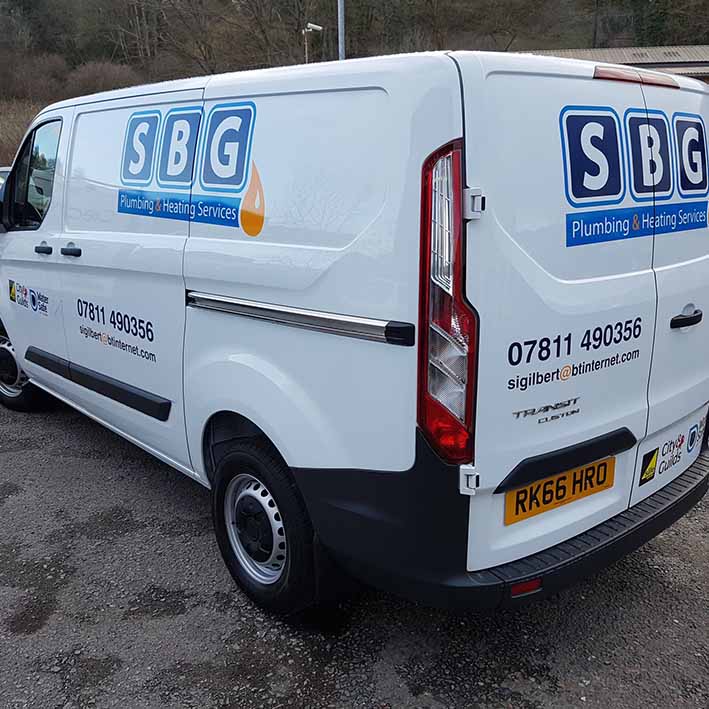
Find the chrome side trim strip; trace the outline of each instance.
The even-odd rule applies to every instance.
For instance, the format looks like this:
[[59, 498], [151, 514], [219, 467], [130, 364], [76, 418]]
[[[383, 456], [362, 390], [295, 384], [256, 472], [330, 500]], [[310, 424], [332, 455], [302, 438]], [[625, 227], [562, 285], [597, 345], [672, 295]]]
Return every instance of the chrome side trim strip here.
[[415, 327], [411, 324], [394, 321], [388, 321], [305, 309], [196, 292], [187, 291], [187, 306], [223, 312], [321, 332], [367, 340], [409, 346], [414, 344]]

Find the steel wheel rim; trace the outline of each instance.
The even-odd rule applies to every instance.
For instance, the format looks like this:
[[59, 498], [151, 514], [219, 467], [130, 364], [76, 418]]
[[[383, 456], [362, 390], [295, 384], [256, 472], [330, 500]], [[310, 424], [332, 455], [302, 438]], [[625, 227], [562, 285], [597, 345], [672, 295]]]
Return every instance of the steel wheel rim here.
[[18, 374], [14, 382], [7, 382], [0, 379], [0, 393], [9, 398], [16, 398], [20, 396], [24, 388], [29, 381], [28, 377], [19, 366], [16, 359], [14, 349], [9, 339], [5, 335], [0, 335], [0, 349], [4, 349], [10, 352], [17, 365]]
[[251, 474], [242, 473], [235, 476], [228, 484], [224, 502], [224, 509], [228, 536], [231, 547], [240, 564], [249, 577], [260, 584], [269, 585], [276, 583], [283, 574], [287, 559], [287, 541], [281, 514], [275, 500], [265, 485]]

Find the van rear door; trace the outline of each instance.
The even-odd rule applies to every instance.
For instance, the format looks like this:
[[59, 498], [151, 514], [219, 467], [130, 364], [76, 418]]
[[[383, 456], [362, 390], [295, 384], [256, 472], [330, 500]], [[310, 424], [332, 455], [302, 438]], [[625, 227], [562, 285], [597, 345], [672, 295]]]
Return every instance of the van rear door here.
[[626, 117], [629, 162], [633, 177], [629, 185], [638, 200], [645, 200], [647, 205], [640, 218], [646, 219], [652, 214], [655, 237], [653, 264], [656, 276], [658, 300], [653, 359], [648, 395], [649, 403], [648, 436], [640, 448], [631, 505], [651, 494], [684, 472], [699, 454], [706, 419], [709, 390], [709, 233], [707, 227], [707, 197], [709, 190], [707, 171], [706, 129], [703, 116], [707, 111], [706, 85], [678, 77], [683, 86], [682, 90], [644, 83], [642, 87], [649, 115], [649, 130], [635, 123], [636, 112], [629, 111]]
[[[653, 232], [640, 239], [632, 218], [633, 206], [624, 161], [623, 117], [627, 108], [644, 105], [640, 84], [593, 79], [594, 64], [553, 59], [462, 52], [451, 55], [460, 68], [464, 99], [467, 186], [481, 189], [486, 201], [484, 213], [467, 223], [466, 294], [479, 316], [478, 382], [475, 433], [475, 467], [480, 486], [470, 500], [468, 570], [480, 570], [526, 556], [570, 538], [628, 508], [638, 448], [634, 441], [644, 439], [648, 412], [647, 395], [655, 321], [656, 294], [652, 264]], [[588, 473], [589, 456], [603, 461]]]

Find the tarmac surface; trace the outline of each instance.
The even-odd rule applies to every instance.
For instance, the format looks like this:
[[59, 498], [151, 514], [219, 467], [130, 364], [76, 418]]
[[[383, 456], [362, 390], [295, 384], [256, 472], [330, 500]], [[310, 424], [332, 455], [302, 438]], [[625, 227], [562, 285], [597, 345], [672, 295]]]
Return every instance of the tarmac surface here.
[[548, 601], [492, 615], [449, 613], [420, 607], [375, 591], [366, 591], [334, 609], [285, 622], [260, 612], [234, 585], [219, 555], [211, 528], [209, 492], [83, 416], [60, 404], [48, 413], [29, 415], [0, 410], [0, 708], [116, 707], [121, 709], [291, 707], [709, 707], [709, 500], [705, 500], [666, 532], [610, 569]]

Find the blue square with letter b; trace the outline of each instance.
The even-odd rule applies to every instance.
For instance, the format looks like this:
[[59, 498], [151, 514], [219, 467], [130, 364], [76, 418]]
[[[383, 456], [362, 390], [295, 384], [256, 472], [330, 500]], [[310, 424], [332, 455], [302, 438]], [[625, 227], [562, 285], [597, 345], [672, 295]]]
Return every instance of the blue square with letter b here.
[[160, 186], [181, 189], [187, 189], [191, 186], [192, 182], [198, 135], [201, 118], [201, 107], [183, 107], [170, 110], [165, 118], [160, 153], [157, 170], [157, 181]]

